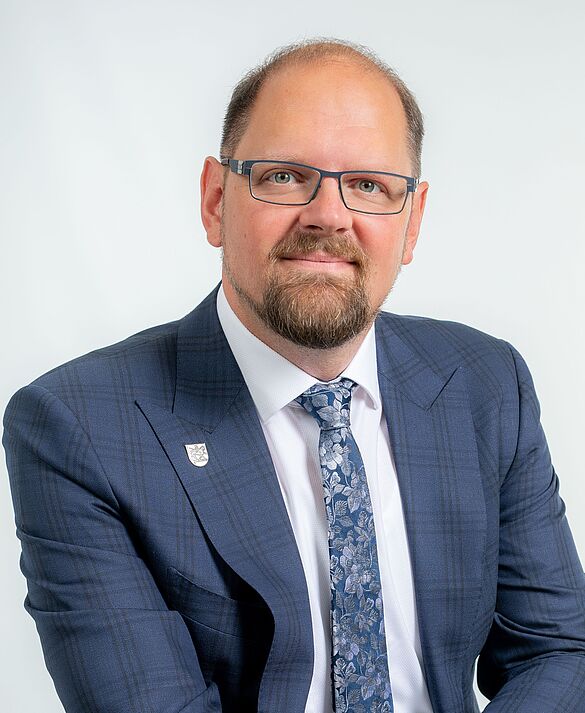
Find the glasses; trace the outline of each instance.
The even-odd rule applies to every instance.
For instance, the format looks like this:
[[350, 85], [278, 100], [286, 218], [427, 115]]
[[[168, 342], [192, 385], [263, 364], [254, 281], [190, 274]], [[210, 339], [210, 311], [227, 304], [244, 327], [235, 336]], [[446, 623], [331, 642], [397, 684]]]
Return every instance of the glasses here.
[[390, 215], [400, 213], [405, 206], [409, 193], [415, 192], [419, 181], [418, 178], [380, 171], [327, 171], [303, 164], [284, 161], [258, 160], [238, 160], [231, 158], [221, 158], [221, 164], [229, 167], [233, 173], [249, 176], [249, 188], [252, 197], [257, 200], [278, 205], [306, 205], [314, 199], [325, 176], [337, 179], [341, 198], [346, 208], [358, 212], [377, 215]]

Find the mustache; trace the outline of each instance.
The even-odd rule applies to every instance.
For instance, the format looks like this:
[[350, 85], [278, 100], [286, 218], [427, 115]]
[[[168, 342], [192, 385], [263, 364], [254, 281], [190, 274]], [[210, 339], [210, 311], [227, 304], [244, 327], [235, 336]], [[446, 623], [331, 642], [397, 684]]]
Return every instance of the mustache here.
[[337, 236], [324, 236], [306, 231], [296, 231], [279, 242], [269, 251], [268, 258], [274, 262], [280, 259], [287, 258], [293, 255], [307, 255], [319, 251], [334, 257], [356, 263], [360, 267], [364, 267], [368, 261], [367, 256], [355, 241], [345, 235]]

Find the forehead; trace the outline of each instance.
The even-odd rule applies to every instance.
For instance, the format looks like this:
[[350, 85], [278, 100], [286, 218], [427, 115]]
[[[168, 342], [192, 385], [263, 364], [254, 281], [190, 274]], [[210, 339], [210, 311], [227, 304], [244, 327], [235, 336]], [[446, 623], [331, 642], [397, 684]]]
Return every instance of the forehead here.
[[238, 147], [237, 158], [276, 158], [296, 160], [332, 170], [341, 170], [349, 168], [370, 168], [407, 171], [410, 167], [410, 158], [408, 150], [406, 117], [398, 94], [387, 78], [377, 71], [368, 71], [354, 62], [338, 59], [329, 59], [324, 62], [299, 65], [280, 70], [268, 79], [260, 91], [252, 110], [249, 123]]

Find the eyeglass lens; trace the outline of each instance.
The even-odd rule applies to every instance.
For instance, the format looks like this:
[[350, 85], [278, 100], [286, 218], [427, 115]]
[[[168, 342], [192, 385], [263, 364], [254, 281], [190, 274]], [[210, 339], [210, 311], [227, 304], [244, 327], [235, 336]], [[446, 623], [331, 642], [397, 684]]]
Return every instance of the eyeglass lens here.
[[[253, 197], [267, 202], [290, 205], [298, 205], [306, 203], [311, 199], [319, 180], [320, 174], [316, 170], [300, 166], [265, 162], [253, 163], [250, 175], [250, 185]], [[396, 213], [402, 210], [407, 199], [408, 185], [406, 179], [396, 176], [368, 172], [352, 171], [341, 176], [341, 189], [344, 202], [348, 208], [364, 212], [381, 213]]]

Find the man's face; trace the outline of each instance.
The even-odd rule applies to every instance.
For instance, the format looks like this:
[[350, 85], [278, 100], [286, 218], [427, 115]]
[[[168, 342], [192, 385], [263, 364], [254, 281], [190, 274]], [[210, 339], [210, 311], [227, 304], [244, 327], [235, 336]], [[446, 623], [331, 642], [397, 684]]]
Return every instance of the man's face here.
[[[210, 243], [223, 249], [223, 282], [228, 300], [244, 324], [254, 332], [259, 324], [304, 347], [333, 348], [366, 330], [393, 285], [402, 264], [410, 263], [424, 206], [427, 185], [422, 183], [414, 197], [411, 193], [401, 214], [392, 215], [366, 215], [345, 208], [335, 179], [324, 177], [316, 197], [306, 206], [271, 205], [251, 198], [246, 178], [230, 173], [209, 157], [202, 176], [202, 214]], [[339, 60], [294, 67], [281, 71], [266, 82], [256, 101], [250, 121], [233, 157], [239, 159], [277, 159], [302, 163], [333, 171], [368, 169], [412, 175], [412, 166], [408, 148], [406, 119], [397, 93], [381, 75], [370, 73], [346, 61]]]

